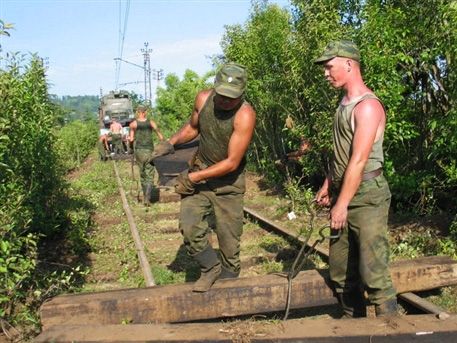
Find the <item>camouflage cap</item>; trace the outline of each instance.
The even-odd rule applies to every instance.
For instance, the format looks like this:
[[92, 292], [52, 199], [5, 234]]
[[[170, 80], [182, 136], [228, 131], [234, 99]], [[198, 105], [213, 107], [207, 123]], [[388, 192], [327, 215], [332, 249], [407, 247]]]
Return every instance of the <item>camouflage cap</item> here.
[[215, 80], [214, 88], [217, 93], [224, 96], [231, 98], [238, 98], [244, 93], [246, 86], [247, 77], [247, 73], [245, 67], [241, 65], [234, 63], [228, 63], [221, 67], [221, 68], [216, 75]]
[[137, 106], [136, 111], [145, 112], [148, 110], [148, 106], [141, 104]]
[[319, 64], [323, 63], [336, 57], [344, 57], [352, 59], [360, 63], [360, 53], [358, 48], [354, 42], [347, 40], [340, 40], [338, 41], [333, 41], [328, 44], [325, 49], [322, 55], [313, 62]]

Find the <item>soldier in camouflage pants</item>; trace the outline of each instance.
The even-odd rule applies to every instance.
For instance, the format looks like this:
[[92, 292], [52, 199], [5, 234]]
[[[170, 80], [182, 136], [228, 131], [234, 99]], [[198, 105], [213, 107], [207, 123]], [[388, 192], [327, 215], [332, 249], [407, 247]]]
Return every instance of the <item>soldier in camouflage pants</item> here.
[[[188, 252], [200, 265], [201, 274], [192, 290], [196, 292], [206, 292], [218, 278], [237, 277], [240, 272], [240, 241], [243, 223], [243, 198], [245, 190], [245, 154], [253, 135], [255, 124], [255, 111], [243, 98], [247, 77], [245, 68], [236, 64], [230, 63], [223, 66], [217, 73], [214, 88], [201, 91], [196, 96], [190, 121], [166, 142], [156, 149], [155, 155], [159, 156], [172, 151], [172, 145], [185, 143], [199, 136], [199, 145], [197, 153], [191, 164], [190, 168], [179, 175], [176, 180], [175, 191], [182, 196], [181, 203], [180, 226]], [[211, 217], [215, 219], [215, 231], [219, 241], [220, 258], [208, 242], [209, 225], [207, 219]]]
[[154, 167], [150, 162], [154, 146], [152, 136], [153, 131], [157, 134], [160, 141], [162, 141], [163, 137], [156, 123], [152, 120], [147, 120], [147, 106], [139, 105], [136, 111], [137, 115], [137, 119], [135, 120], [129, 125], [130, 129], [129, 141], [134, 143], [134, 154], [140, 173], [141, 184], [143, 192], [143, 201], [146, 206], [150, 205], [153, 189]]
[[381, 102], [365, 84], [362, 77], [360, 67], [360, 53], [356, 45], [348, 40], [329, 42], [324, 52], [315, 62], [324, 66], [325, 77], [334, 88], [344, 89], [344, 95], [335, 114], [333, 125], [333, 156], [329, 172], [321, 188], [316, 195], [317, 203], [324, 206], [331, 205], [330, 216], [330, 227], [335, 230], [342, 230], [341, 237], [330, 242], [330, 276], [345, 316], [361, 317], [366, 315], [364, 292], [367, 292], [369, 301], [374, 304], [377, 316], [395, 315], [397, 306], [395, 288], [394, 290], [388, 266], [389, 260], [389, 250], [387, 230], [387, 221], [391, 195], [382, 171], [384, 159], [382, 147], [386, 120], [385, 110]]

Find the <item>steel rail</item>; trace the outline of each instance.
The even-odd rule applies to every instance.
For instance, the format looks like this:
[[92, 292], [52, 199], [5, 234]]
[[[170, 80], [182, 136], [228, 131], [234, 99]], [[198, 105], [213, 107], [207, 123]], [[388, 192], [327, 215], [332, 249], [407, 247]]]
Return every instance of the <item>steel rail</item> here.
[[142, 269], [146, 285], [147, 286], [155, 286], [155, 282], [151, 272], [151, 268], [145, 254], [144, 250], [144, 246], [141, 239], [136, 226], [132, 213], [128, 204], [127, 198], [124, 190], [122, 184], [119, 174], [116, 161], [113, 160], [113, 164], [120, 193], [123, 205], [124, 211], [127, 217], [128, 222], [134, 241], [140, 265]]

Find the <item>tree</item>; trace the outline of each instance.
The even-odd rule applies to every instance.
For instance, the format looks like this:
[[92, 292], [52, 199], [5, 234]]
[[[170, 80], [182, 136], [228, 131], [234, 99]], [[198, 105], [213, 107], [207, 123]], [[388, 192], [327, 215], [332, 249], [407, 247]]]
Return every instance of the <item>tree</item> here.
[[251, 159], [260, 170], [273, 178], [286, 177], [274, 169], [272, 161], [303, 136], [311, 141], [314, 150], [302, 160], [304, 175], [325, 172], [331, 140], [331, 121], [340, 96], [339, 92], [330, 88], [322, 75], [323, 70], [312, 63], [328, 42], [335, 39], [352, 39], [359, 45], [362, 56], [362, 68], [367, 85], [374, 90], [386, 106], [388, 121], [385, 137], [386, 157], [386, 171], [392, 186], [395, 208], [412, 208], [421, 213], [440, 209], [457, 209], [457, 199], [448, 195], [457, 192], [457, 137], [455, 133], [457, 129], [456, 101], [457, 1], [423, 0], [414, 2], [403, 0], [293, 0], [291, 12], [264, 1], [254, 1], [250, 16], [246, 23], [227, 27], [222, 43], [223, 53], [219, 61], [235, 61], [247, 66], [249, 74], [247, 97], [257, 110], [258, 118]]
[[165, 88], [160, 87], [157, 91], [157, 96], [155, 109], [156, 117], [162, 131], [167, 135], [173, 133], [179, 128], [188, 120], [193, 109], [194, 100], [196, 95], [199, 91], [210, 87], [208, 80], [214, 73], [209, 73], [200, 78], [193, 70], [186, 70], [182, 80], [174, 74], [168, 74], [165, 79]]

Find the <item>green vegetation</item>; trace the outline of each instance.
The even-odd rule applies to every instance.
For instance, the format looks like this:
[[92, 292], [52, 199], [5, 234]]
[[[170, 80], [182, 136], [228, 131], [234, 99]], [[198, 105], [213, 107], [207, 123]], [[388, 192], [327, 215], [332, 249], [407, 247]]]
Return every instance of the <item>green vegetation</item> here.
[[[3, 61], [6, 68], [0, 71], [0, 175], [0, 319], [16, 327], [26, 327], [22, 330], [23, 338], [39, 328], [37, 309], [44, 300], [62, 292], [77, 288], [86, 271], [85, 266], [78, 262], [78, 256], [87, 250], [87, 231], [90, 221], [92, 205], [78, 195], [70, 196], [64, 178], [66, 172], [80, 163], [94, 146], [98, 135], [90, 123], [74, 123], [62, 130], [58, 130], [64, 109], [53, 103], [49, 95], [42, 60], [34, 55], [28, 57], [10, 53]], [[11, 26], [0, 21], [0, 31], [3, 35]], [[76, 156], [69, 148], [79, 151]], [[74, 140], [79, 140], [79, 145], [74, 144]]]
[[62, 124], [70, 123], [73, 121], [93, 121], [98, 119], [98, 110], [100, 102], [99, 96], [83, 95], [85, 96], [65, 96], [59, 97], [55, 96], [51, 96], [51, 100], [57, 105], [61, 112], [59, 120]]
[[187, 69], [181, 81], [175, 74], [169, 74], [165, 79], [165, 88], [158, 88], [154, 119], [158, 122], [161, 131], [168, 137], [179, 129], [189, 119], [193, 109], [194, 101], [196, 95], [198, 91], [211, 87], [207, 79], [214, 74], [210, 73], [200, 78], [195, 72]]
[[73, 121], [58, 130], [57, 135], [58, 140], [56, 146], [58, 147], [59, 159], [63, 164], [65, 169], [68, 170], [73, 169], [80, 166], [83, 160], [92, 150], [98, 138], [98, 130], [97, 123], [94, 121], [83, 122], [79, 121]]
[[[256, 133], [249, 155], [251, 166], [262, 173], [273, 184], [282, 184], [288, 199], [281, 202], [274, 198], [250, 200], [279, 217], [294, 209], [301, 220], [309, 210], [307, 206], [326, 171], [331, 143], [331, 122], [340, 94], [329, 88], [324, 79], [322, 69], [311, 63], [330, 39], [351, 37], [359, 46], [363, 56], [362, 65], [367, 83], [382, 99], [387, 109], [388, 119], [385, 141], [386, 171], [393, 193], [393, 208], [397, 214], [411, 212], [417, 215], [446, 214], [454, 216], [451, 226], [441, 229], [408, 227], [392, 237], [394, 258], [408, 258], [426, 255], [444, 254], [457, 258], [457, 158], [457, 115], [455, 105], [457, 98], [457, 2], [441, 0], [395, 1], [317, 0], [293, 1], [290, 11], [260, 0], [254, 1], [250, 17], [243, 25], [228, 26], [222, 42], [223, 54], [215, 59], [215, 65], [232, 60], [245, 65], [250, 75], [246, 97], [258, 113]], [[68, 184], [65, 178], [67, 171], [80, 167], [97, 140], [96, 114], [98, 105], [98, 96], [65, 97], [58, 99], [49, 95], [42, 60], [36, 55], [27, 59], [11, 53], [0, 70], [0, 318], [16, 327], [25, 327], [30, 331], [39, 331], [38, 306], [48, 298], [64, 292], [98, 289], [98, 284], [89, 282], [102, 276], [124, 287], [141, 285], [142, 279], [126, 225], [114, 221], [107, 231], [94, 233], [93, 216], [95, 209], [105, 211], [117, 219], [123, 214], [118, 199], [112, 203], [117, 187], [106, 165], [99, 162], [81, 177]], [[188, 69], [181, 81], [176, 75], [167, 75], [164, 87], [158, 90], [154, 116], [167, 138], [188, 120], [197, 91], [209, 87], [210, 74], [201, 77]], [[180, 247], [177, 255], [148, 253], [162, 264], [153, 270], [157, 283], [162, 284], [194, 280], [193, 270], [185, 269], [190, 263]], [[287, 151], [296, 149], [302, 136], [311, 141], [312, 150], [300, 160], [303, 176], [286, 173], [276, 168], [273, 162]], [[285, 240], [266, 235], [258, 239], [256, 246], [246, 245], [244, 251], [257, 249], [275, 253], [290, 246]], [[436, 302], [455, 310], [455, 288], [447, 288]], [[262, 268], [267, 272], [284, 271], [284, 262], [267, 261]], [[0, 20], [0, 35], [8, 36], [12, 26]], [[164, 251], [168, 242], [157, 235], [149, 239], [160, 239]], [[97, 253], [97, 260], [91, 260], [90, 253]], [[134, 104], [142, 100], [134, 95]], [[164, 228], [175, 224], [166, 222]], [[172, 272], [168, 263], [176, 268]]]
[[236, 61], [247, 66], [250, 77], [246, 96], [257, 110], [258, 116], [255, 139], [252, 145], [251, 158], [258, 170], [266, 171], [271, 179], [286, 179], [286, 174], [277, 171], [272, 162], [283, 154], [285, 150], [297, 148], [300, 136], [311, 140], [313, 150], [302, 159], [303, 171], [307, 178], [302, 181], [316, 188], [320, 183], [313, 175], [324, 175], [331, 141], [331, 119], [340, 95], [327, 85], [320, 67], [312, 63], [329, 40], [340, 38], [351, 38], [359, 45], [362, 55], [362, 65], [367, 83], [382, 99], [388, 111], [388, 124], [385, 141], [387, 174], [392, 187], [394, 199], [393, 206], [398, 210], [427, 214], [441, 210], [455, 212], [457, 208], [457, 198], [451, 195], [457, 192], [456, 164], [457, 148], [457, 113], [454, 105], [457, 98], [455, 83], [457, 75], [455, 64], [457, 52], [457, 10], [453, 2], [441, 0], [408, 2], [400, 1], [315, 0], [311, 1], [292, 1], [292, 12], [263, 1], [255, 1], [251, 15], [246, 24], [229, 26], [222, 43], [223, 51], [222, 61]]

